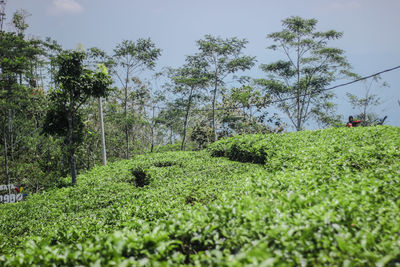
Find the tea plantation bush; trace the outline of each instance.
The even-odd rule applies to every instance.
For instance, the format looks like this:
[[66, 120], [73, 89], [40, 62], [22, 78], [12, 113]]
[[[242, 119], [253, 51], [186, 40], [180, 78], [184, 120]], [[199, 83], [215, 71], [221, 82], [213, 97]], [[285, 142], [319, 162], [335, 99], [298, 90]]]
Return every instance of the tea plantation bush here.
[[7, 266], [56, 265], [128, 266], [181, 265], [224, 266], [293, 266], [298, 265], [395, 266], [400, 264], [400, 128], [386, 127], [332, 129], [273, 135], [250, 135], [221, 140], [207, 148], [212, 155], [228, 157], [234, 161], [219, 157], [211, 157], [205, 152], [175, 152], [146, 155], [96, 168], [78, 177], [79, 185], [37, 194], [24, 202], [0, 206], [0, 265]]

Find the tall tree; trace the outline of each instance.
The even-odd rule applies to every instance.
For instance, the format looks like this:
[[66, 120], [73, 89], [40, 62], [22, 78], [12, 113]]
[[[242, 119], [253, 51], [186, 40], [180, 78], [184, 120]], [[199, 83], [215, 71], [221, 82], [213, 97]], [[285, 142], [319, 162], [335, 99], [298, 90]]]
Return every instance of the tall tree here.
[[267, 118], [268, 114], [265, 110], [265, 108], [268, 104], [268, 95], [264, 95], [252, 84], [244, 84], [240, 87], [234, 87], [229, 90], [225, 89], [222, 91], [223, 97], [224, 110], [222, 111], [223, 117], [223, 126], [224, 130], [223, 132], [224, 136], [230, 136], [234, 134], [242, 134], [265, 133], [273, 131], [266, 123], [270, 123], [276, 119], [275, 117]]
[[261, 79], [257, 82], [264, 87], [267, 91], [279, 101], [277, 107], [286, 114], [297, 131], [304, 129], [304, 125], [313, 114], [313, 107], [319, 105], [323, 102], [329, 102], [335, 94], [328, 95], [324, 88], [336, 80], [340, 78], [355, 76], [350, 70], [350, 66], [344, 55], [344, 51], [340, 49], [328, 47], [328, 41], [341, 38], [343, 33], [332, 30], [321, 32], [316, 30], [317, 19], [305, 19], [298, 17], [290, 17], [282, 21], [283, 31], [270, 33], [267, 37], [275, 43], [270, 47], [273, 51], [278, 50], [284, 53], [286, 58], [270, 64], [264, 64], [260, 66], [263, 71], [268, 74], [268, 79]]
[[181, 150], [185, 150], [185, 146], [189, 116], [193, 104], [192, 102], [197, 98], [198, 100], [201, 96], [199, 90], [206, 88], [210, 81], [210, 75], [206, 71], [207, 63], [203, 61], [199, 61], [199, 57], [188, 56], [186, 59], [186, 64], [182, 67], [178, 69], [171, 70], [170, 77], [173, 83], [172, 88], [171, 87], [173, 93], [182, 95], [186, 103], [184, 120], [182, 141], [181, 146]]
[[243, 55], [242, 52], [248, 42], [244, 39], [232, 38], [223, 39], [220, 37], [214, 37], [210, 35], [205, 35], [204, 39], [196, 41], [200, 51], [196, 56], [207, 63], [207, 70], [212, 77], [212, 121], [211, 121], [213, 132], [213, 141], [217, 140], [216, 127], [216, 114], [215, 112], [219, 89], [224, 85], [224, 79], [229, 75], [238, 71], [242, 71], [250, 69], [255, 63], [255, 57]]
[[[166, 91], [159, 87], [159, 79], [164, 77], [164, 72], [159, 72], [154, 74], [149, 87], [151, 87], [150, 94], [150, 100], [151, 98], [150, 105], [151, 109], [150, 114], [151, 117], [149, 127], [150, 125], [150, 152], [154, 152], [154, 148], [157, 143], [162, 143], [164, 132], [160, 131], [159, 122], [157, 116], [159, 112], [159, 106], [165, 102], [166, 98]], [[161, 139], [160, 137], [161, 134]]]
[[22, 9], [20, 9], [15, 12], [12, 19], [12, 25], [18, 35], [22, 36], [27, 28], [29, 27], [26, 20], [31, 14], [29, 14], [26, 10]]
[[70, 169], [72, 184], [76, 184], [76, 174], [75, 149], [81, 140], [83, 124], [80, 112], [81, 106], [87, 102], [90, 97], [103, 97], [107, 95], [111, 81], [106, 68], [104, 67], [95, 72], [85, 67], [83, 62], [86, 56], [84, 52], [76, 51], [63, 51], [56, 59], [58, 70], [56, 74], [55, 79], [59, 86], [56, 90], [52, 91], [51, 97], [52, 105], [46, 116], [45, 132], [52, 134], [57, 134], [63, 137], [68, 147]]
[[[57, 46], [48, 39], [44, 41], [27, 38], [24, 33], [28, 26], [26, 19], [29, 15], [25, 10], [19, 10], [12, 15], [11, 24], [12, 28], [15, 32], [0, 31], [0, 135], [0, 140], [4, 148], [0, 152], [1, 157], [4, 161], [4, 174], [0, 171], [0, 181], [26, 185], [31, 190], [38, 190], [52, 183], [57, 178], [64, 174], [64, 170], [62, 162], [62, 154], [59, 148], [57, 140], [40, 135], [47, 106], [47, 97], [43, 87], [42, 71], [49, 60], [49, 54], [56, 50]], [[56, 164], [49, 163], [49, 158], [57, 158]], [[1, 14], [3, 22], [5, 14]]]
[[8, 165], [9, 161], [8, 154], [14, 160], [15, 142], [18, 136], [20, 137], [28, 132], [17, 131], [18, 126], [15, 122], [16, 118], [25, 116], [23, 110], [29, 103], [30, 88], [22, 84], [24, 80], [30, 80], [32, 77], [32, 67], [37, 57], [43, 52], [40, 47], [40, 42], [35, 40], [25, 40], [23, 36], [15, 34], [17, 33], [0, 31], [0, 122], [2, 126], [2, 138], [4, 150], [5, 171], [8, 183], [10, 179]]
[[184, 100], [180, 98], [178, 98], [172, 101], [168, 101], [166, 104], [166, 107], [161, 110], [158, 115], [156, 119], [157, 123], [164, 126], [166, 131], [169, 132], [167, 136], [166, 140], [168, 144], [173, 144], [175, 140], [176, 135], [182, 136], [183, 130], [183, 124], [186, 104]]
[[130, 84], [134, 74], [137, 76], [135, 72], [146, 69], [153, 69], [155, 65], [155, 62], [161, 53], [160, 49], [156, 48], [155, 44], [149, 39], [139, 39], [135, 42], [126, 39], [114, 49], [114, 56], [117, 65], [121, 68], [119, 72], [117, 67], [115, 73], [123, 88], [123, 101], [125, 124], [125, 129], [126, 158], [129, 158], [130, 151], [129, 146], [129, 134], [128, 111], [128, 103]]

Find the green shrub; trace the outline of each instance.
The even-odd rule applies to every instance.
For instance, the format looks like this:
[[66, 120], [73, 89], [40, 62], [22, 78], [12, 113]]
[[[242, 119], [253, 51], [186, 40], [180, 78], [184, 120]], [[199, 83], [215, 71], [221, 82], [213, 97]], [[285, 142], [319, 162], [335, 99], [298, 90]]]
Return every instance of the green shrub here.
[[[322, 266], [395, 266], [400, 264], [400, 159], [400, 128], [386, 127], [332, 129], [285, 134], [240, 136], [221, 140], [207, 148], [214, 155], [263, 164], [241, 163], [218, 157], [211, 157], [205, 152], [181, 152], [157, 153], [139, 156], [132, 160], [117, 162], [104, 167], [98, 167], [78, 177], [78, 186], [58, 189], [35, 195], [24, 202], [0, 206], [0, 266], [18, 266], [47, 265], [66, 266], [86, 265], [151, 266], [157, 265], [168, 266], [186, 265], [211, 266]], [[150, 178], [143, 188], [135, 185], [134, 171], [140, 171]]]

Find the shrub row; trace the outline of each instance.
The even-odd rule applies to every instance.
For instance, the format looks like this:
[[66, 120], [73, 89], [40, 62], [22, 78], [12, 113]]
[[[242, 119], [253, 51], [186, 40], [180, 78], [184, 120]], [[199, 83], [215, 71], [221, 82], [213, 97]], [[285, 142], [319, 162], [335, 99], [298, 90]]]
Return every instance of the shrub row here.
[[[395, 266], [400, 264], [400, 156], [400, 128], [388, 127], [337, 129], [276, 135], [240, 136], [219, 141], [208, 148], [213, 155], [226, 156], [236, 160], [255, 162], [264, 164], [240, 163], [218, 157], [212, 158], [205, 152], [179, 152], [147, 155], [97, 168], [79, 177], [79, 186], [56, 190], [37, 195], [25, 202], [0, 206], [0, 265], [9, 266], [53, 265], [60, 266], [92, 265], [97, 266], [155, 266], [195, 265], [200, 266], [336, 266], [340, 265], [353, 266]], [[147, 181], [142, 187], [139, 181]]]
[[246, 135], [229, 138], [218, 141], [208, 147], [208, 151], [214, 156], [225, 156], [232, 160], [243, 162], [263, 163], [269, 171], [276, 171], [292, 169], [308, 169], [323, 168], [330, 172], [335, 173], [345, 170], [356, 171], [381, 167], [385, 168], [394, 162], [398, 161], [400, 157], [400, 128], [388, 126], [378, 126], [374, 127], [342, 128], [335, 128], [323, 130], [307, 131], [292, 133], [261, 135]]

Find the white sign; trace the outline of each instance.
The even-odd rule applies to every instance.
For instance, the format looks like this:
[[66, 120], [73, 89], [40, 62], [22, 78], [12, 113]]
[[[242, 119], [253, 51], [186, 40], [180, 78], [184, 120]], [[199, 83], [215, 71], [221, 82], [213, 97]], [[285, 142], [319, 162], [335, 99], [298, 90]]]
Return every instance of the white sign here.
[[14, 203], [20, 201], [22, 201], [24, 196], [22, 193], [22, 187], [20, 188], [14, 186], [16, 185], [10, 184], [6, 185], [0, 185], [0, 191], [4, 191], [5, 190], [9, 191], [11, 190], [15, 190], [19, 193], [16, 194], [12, 193], [4, 195], [0, 195], [0, 203]]
[[12, 194], [0, 195], [0, 203], [14, 203], [18, 201], [22, 201], [23, 200], [23, 196], [20, 192], [19, 194]]
[[15, 186], [12, 184], [8, 184], [10, 185], [0, 185], [0, 191], [6, 190], [15, 189]]

